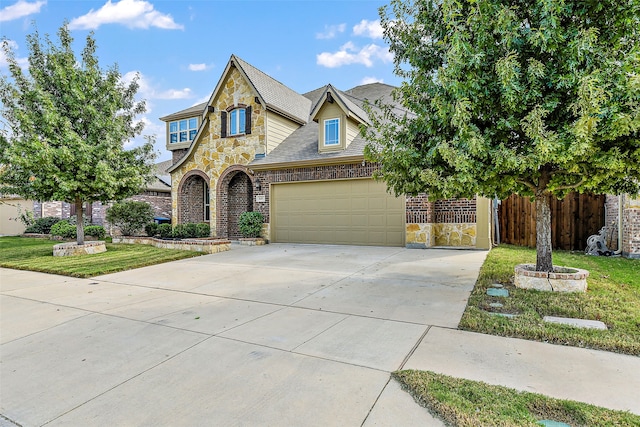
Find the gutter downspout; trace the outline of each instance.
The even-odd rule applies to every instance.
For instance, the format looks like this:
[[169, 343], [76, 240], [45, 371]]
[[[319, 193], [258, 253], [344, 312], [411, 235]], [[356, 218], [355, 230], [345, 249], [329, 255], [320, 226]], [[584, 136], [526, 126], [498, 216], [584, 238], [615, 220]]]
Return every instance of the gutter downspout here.
[[620, 194], [618, 197], [618, 249], [612, 255], [620, 255], [622, 252], [623, 245], [622, 247], [623, 229], [623, 208], [624, 194]]

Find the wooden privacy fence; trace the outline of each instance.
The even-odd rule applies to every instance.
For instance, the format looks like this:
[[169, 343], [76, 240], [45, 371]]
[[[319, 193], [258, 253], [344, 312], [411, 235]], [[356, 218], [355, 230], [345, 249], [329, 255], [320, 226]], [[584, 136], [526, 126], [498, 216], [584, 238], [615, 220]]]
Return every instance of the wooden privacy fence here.
[[[588, 236], [597, 233], [605, 224], [605, 196], [601, 195], [570, 193], [564, 200], [551, 199], [551, 215], [552, 243], [553, 249], [576, 250], [584, 250]], [[535, 205], [526, 197], [513, 195], [501, 202], [498, 212], [501, 242], [521, 246], [536, 247], [536, 234]]]

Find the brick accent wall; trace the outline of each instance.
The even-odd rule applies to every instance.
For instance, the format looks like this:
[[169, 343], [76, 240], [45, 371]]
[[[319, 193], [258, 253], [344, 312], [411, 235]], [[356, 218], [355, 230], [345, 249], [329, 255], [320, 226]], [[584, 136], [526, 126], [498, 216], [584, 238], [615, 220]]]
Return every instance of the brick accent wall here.
[[172, 164], [174, 164], [183, 157], [187, 153], [188, 149], [177, 149], [172, 152]]
[[607, 228], [606, 233], [606, 244], [609, 249], [614, 250], [618, 250], [618, 243], [619, 201], [619, 196], [607, 195], [605, 201], [605, 227]]
[[435, 217], [433, 222], [442, 224], [461, 223], [476, 223], [476, 200], [475, 199], [451, 199], [441, 200], [434, 202]]
[[622, 252], [624, 256], [631, 258], [636, 258], [640, 259], [640, 199], [630, 199], [629, 196], [625, 196], [623, 215], [623, 233]]
[[227, 197], [223, 197], [219, 201], [220, 205], [220, 209], [225, 209], [226, 204], [227, 216], [226, 224], [219, 224], [218, 231], [218, 235], [225, 235], [220, 233], [226, 232], [226, 236], [231, 239], [237, 239], [243, 237], [239, 230], [238, 221], [242, 213], [253, 210], [252, 201], [252, 184], [250, 178], [245, 173], [239, 172], [231, 179], [228, 188], [228, 193]]
[[406, 199], [406, 224], [422, 224], [434, 222], [434, 203], [429, 201], [427, 194], [423, 194], [416, 196], [408, 196]]
[[180, 219], [180, 223], [199, 223], [204, 221], [204, 186], [205, 182], [203, 178], [199, 176], [191, 176], [184, 182], [180, 196], [180, 209], [179, 213]]

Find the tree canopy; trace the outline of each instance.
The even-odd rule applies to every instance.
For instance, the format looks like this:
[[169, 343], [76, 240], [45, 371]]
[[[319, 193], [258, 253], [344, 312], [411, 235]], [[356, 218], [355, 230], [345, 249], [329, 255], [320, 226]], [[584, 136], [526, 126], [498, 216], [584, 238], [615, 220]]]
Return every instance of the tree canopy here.
[[372, 124], [367, 134], [371, 142], [367, 148], [366, 156], [382, 165], [378, 175], [397, 193], [415, 194], [424, 191], [434, 198], [486, 196], [505, 198], [513, 193], [535, 198], [537, 211], [538, 270], [552, 271], [549, 197], [563, 198], [570, 191], [608, 193], [636, 193], [640, 188], [640, 1], [454, 0], [393, 0], [380, 10], [384, 36], [394, 56], [396, 73], [405, 80], [393, 96], [409, 112], [400, 114], [392, 105], [379, 104], [383, 112], [370, 109]]
[[128, 83], [123, 82], [116, 64], [105, 70], [98, 65], [94, 35], [89, 34], [79, 60], [75, 55], [72, 47], [73, 39], [65, 23], [58, 31], [59, 45], [55, 45], [47, 35], [42, 41], [37, 31], [26, 37], [29, 49], [28, 70], [21, 70], [9, 43], [5, 39], [2, 46], [8, 61], [10, 76], [3, 75], [0, 81], [0, 100], [3, 104], [1, 113], [9, 127], [7, 135], [0, 135], [0, 184], [2, 191], [41, 201], [63, 201], [76, 205], [79, 244], [84, 242], [82, 207], [87, 202], [121, 200], [139, 192], [150, 181], [155, 156], [151, 137], [142, 146], [127, 150], [124, 144], [143, 131], [143, 123], [134, 118], [145, 111], [145, 103], [134, 98], [138, 88], [137, 78]]

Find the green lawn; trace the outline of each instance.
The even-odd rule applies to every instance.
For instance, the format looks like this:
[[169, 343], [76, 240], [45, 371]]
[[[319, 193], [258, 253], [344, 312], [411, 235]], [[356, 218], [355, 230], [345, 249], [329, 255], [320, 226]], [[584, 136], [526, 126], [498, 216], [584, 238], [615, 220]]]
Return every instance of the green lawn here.
[[434, 415], [450, 425], [461, 427], [492, 426], [540, 426], [537, 421], [548, 420], [567, 423], [573, 427], [586, 426], [640, 426], [640, 416], [625, 412], [611, 410], [583, 403], [551, 398], [538, 394], [517, 391], [506, 387], [489, 385], [485, 383], [455, 378], [426, 371], [406, 370], [392, 373], [405, 389]]
[[85, 278], [167, 262], [202, 255], [202, 253], [186, 251], [161, 249], [146, 245], [111, 244], [107, 243], [107, 252], [99, 254], [67, 257], [53, 257], [52, 248], [57, 242], [44, 239], [13, 237], [0, 237], [0, 267], [36, 271]]
[[[496, 335], [521, 338], [580, 347], [585, 347], [635, 355], [640, 355], [640, 261], [616, 257], [597, 257], [564, 251], [554, 251], [554, 264], [590, 270], [587, 293], [559, 293], [517, 289], [513, 285], [513, 268], [518, 263], [535, 263], [535, 250], [507, 245], [502, 245], [493, 249], [488, 255], [459, 326], [460, 329]], [[546, 315], [603, 321], [609, 329], [605, 331], [589, 329], [581, 329], [563, 325], [543, 323], [542, 318]], [[486, 289], [495, 283], [503, 284], [510, 294], [507, 298], [486, 296]], [[517, 314], [514, 318], [501, 317], [489, 312]], [[503, 308], [492, 308], [489, 304], [496, 302], [504, 304]]]

